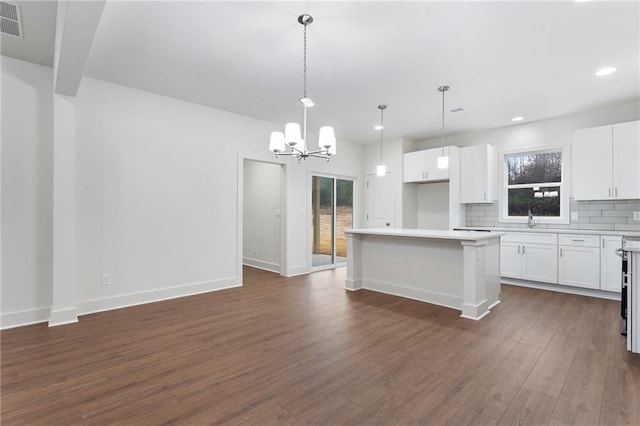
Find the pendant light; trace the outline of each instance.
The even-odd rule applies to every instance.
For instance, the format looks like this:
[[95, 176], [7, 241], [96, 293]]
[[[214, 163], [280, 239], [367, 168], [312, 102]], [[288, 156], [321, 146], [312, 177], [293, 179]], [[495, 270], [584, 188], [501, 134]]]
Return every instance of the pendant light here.
[[381, 116], [379, 130], [380, 128], [380, 156], [379, 163], [376, 168], [376, 172], [377, 176], [382, 176], [386, 175], [386, 165], [384, 165], [382, 160], [383, 154], [383, 144], [384, 122], [384, 111], [388, 106], [383, 104], [377, 107], [380, 111]]
[[445, 103], [444, 105], [445, 92], [449, 90], [450, 87], [445, 85], [438, 87], [438, 91], [442, 93], [442, 121], [441, 144], [442, 148], [441, 155], [437, 159], [437, 167], [440, 169], [447, 169], [449, 165], [449, 157], [445, 155], [444, 144], [444, 119]]
[[[276, 158], [280, 155], [291, 155], [296, 157], [299, 162], [309, 157], [323, 158], [329, 161], [332, 155], [336, 155], [336, 141], [333, 127], [327, 126], [321, 127], [319, 131], [319, 149], [315, 150], [309, 151], [307, 147], [307, 108], [314, 106], [312, 99], [307, 96], [307, 26], [313, 22], [313, 17], [307, 14], [303, 14], [298, 17], [297, 21], [304, 26], [303, 81], [303, 97], [299, 99], [303, 107], [303, 121], [302, 134], [299, 123], [287, 123], [285, 127], [285, 132], [272, 132], [269, 145], [269, 149], [275, 153]], [[290, 146], [290, 151], [285, 153], [286, 145]]]

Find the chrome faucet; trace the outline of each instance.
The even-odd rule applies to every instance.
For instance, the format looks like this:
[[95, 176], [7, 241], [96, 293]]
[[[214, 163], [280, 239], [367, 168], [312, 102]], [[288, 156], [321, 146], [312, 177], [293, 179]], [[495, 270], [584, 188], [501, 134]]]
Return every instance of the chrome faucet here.
[[528, 223], [527, 221], [528, 228], [533, 228], [531, 227], [535, 226], [535, 222], [533, 218], [532, 212], [531, 203], [529, 203], [528, 208]]

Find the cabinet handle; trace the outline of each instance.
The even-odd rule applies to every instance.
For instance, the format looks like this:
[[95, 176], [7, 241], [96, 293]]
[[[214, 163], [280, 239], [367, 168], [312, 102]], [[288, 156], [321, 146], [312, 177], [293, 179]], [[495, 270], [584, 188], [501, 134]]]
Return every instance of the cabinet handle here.
[[611, 197], [611, 188], [608, 188], [608, 196]]
[[584, 239], [572, 239], [572, 241], [577, 242], [584, 242]]
[[522, 252], [524, 255], [525, 251], [525, 245], [523, 245], [522, 248]]
[[560, 257], [562, 257], [562, 248], [560, 248]]
[[518, 245], [518, 255], [520, 252], [520, 245]]
[[487, 198], [487, 195], [485, 191], [484, 195], [484, 199], [486, 202]]
[[425, 171], [425, 178], [428, 178], [428, 171]]
[[615, 196], [617, 199], [618, 195], [618, 187], [615, 187]]
[[602, 239], [602, 248], [605, 248], [605, 241], [606, 240]]

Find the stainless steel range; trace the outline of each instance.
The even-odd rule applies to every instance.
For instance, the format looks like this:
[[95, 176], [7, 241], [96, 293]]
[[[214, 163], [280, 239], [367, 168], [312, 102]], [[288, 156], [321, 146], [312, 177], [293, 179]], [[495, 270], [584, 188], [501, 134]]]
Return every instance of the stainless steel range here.
[[622, 258], [622, 285], [621, 314], [623, 322], [622, 331], [627, 337], [627, 350], [636, 353], [640, 353], [640, 237], [623, 237], [622, 248], [616, 251]]

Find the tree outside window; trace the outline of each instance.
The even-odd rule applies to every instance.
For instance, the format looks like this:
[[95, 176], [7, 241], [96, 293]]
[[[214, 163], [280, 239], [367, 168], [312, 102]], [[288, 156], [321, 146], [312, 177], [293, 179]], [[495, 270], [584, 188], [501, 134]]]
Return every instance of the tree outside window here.
[[528, 216], [530, 210], [533, 216], [561, 218], [561, 197], [563, 172], [562, 167], [562, 149], [553, 151], [520, 153], [505, 156], [507, 171], [507, 217], [519, 217]]

